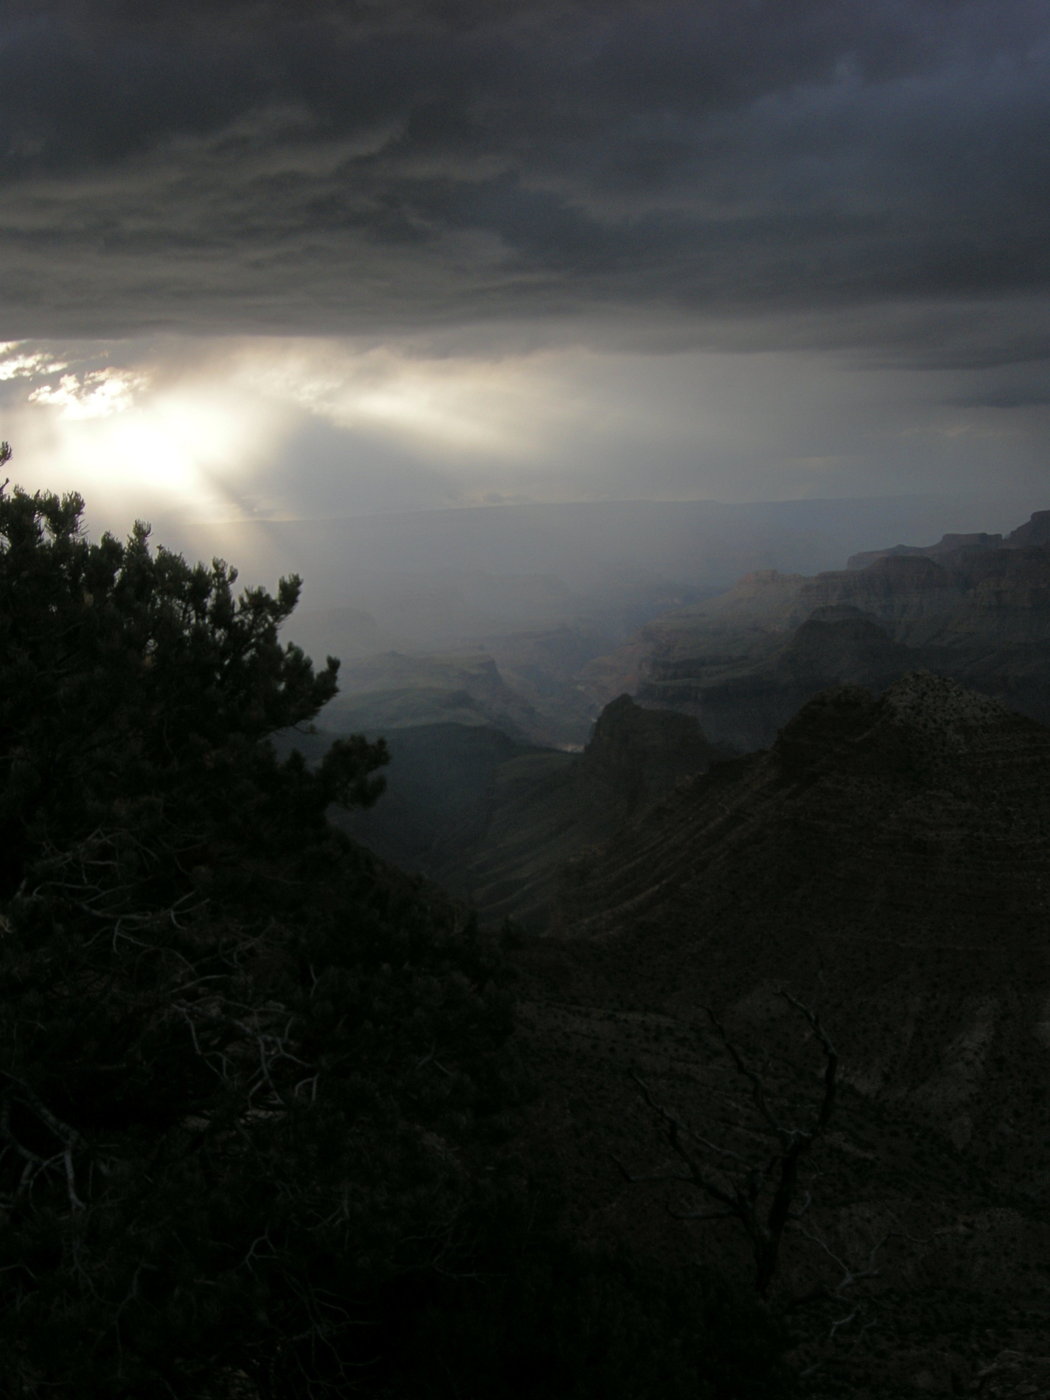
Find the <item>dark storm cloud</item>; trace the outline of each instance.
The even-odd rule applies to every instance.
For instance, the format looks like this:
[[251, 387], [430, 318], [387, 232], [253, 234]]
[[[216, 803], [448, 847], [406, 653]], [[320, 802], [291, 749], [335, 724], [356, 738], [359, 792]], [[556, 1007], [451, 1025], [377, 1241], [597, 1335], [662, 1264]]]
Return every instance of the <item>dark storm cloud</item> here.
[[598, 340], [618, 315], [635, 318], [635, 333], [687, 344], [771, 336], [770, 317], [784, 316], [807, 343], [881, 345], [886, 354], [938, 355], [927, 330], [949, 307], [975, 364], [1011, 359], [1020, 340], [1045, 344], [1050, 273], [1050, 24], [1042, 0], [718, 0], [714, 3], [524, 3], [192, 4], [146, 12], [142, 6], [82, 3], [10, 6], [0, 46], [4, 192], [0, 226], [0, 288], [11, 336], [132, 333], [146, 329], [386, 333], [514, 319], [567, 318]]

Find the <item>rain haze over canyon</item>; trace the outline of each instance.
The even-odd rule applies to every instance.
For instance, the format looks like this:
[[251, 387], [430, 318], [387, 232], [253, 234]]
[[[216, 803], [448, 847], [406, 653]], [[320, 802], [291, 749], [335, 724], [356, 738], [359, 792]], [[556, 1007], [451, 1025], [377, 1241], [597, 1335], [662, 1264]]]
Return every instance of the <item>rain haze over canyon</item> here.
[[0, 1283], [19, 1395], [176, 1393], [192, 1400], [338, 1395], [728, 1400], [1050, 1393], [1046, 1109], [1050, 598], [1050, 16], [1038, 0], [256, 0], [140, 7], [123, 0], [9, 0], [0, 16], [0, 439], [0, 853]]

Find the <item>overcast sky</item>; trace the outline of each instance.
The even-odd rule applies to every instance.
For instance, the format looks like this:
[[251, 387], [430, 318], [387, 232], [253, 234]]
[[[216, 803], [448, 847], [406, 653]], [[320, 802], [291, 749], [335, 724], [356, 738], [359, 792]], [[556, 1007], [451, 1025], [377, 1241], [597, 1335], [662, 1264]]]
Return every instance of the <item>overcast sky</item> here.
[[132, 3], [6, 0], [1, 18], [0, 433], [15, 445], [15, 480], [78, 490], [105, 508], [144, 516], [180, 504], [207, 518], [307, 516], [526, 500], [709, 498], [734, 501], [946, 491], [1004, 503], [995, 529], [1050, 501], [1050, 9], [1044, 0], [398, 0]]

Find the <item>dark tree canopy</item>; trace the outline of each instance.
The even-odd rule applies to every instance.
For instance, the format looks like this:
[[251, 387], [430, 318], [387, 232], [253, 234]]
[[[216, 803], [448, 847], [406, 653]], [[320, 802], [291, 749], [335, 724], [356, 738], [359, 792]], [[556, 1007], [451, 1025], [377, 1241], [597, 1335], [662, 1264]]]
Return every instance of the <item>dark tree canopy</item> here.
[[[258, 746], [270, 733], [309, 721], [335, 692], [338, 663], [331, 657], [319, 674], [298, 647], [279, 642], [278, 630], [297, 604], [300, 579], [282, 579], [275, 598], [259, 587], [234, 595], [237, 573], [222, 560], [191, 566], [178, 554], [150, 547], [148, 527], [138, 524], [125, 544], [108, 534], [92, 544], [82, 530], [83, 500], [15, 489], [0, 493], [0, 761], [0, 893], [13, 893], [34, 853], [111, 823], [119, 810], [127, 823], [135, 810], [148, 805], [174, 841], [202, 834], [205, 827], [243, 815], [245, 781], [259, 782], [268, 759]], [[295, 802], [319, 812], [331, 801], [368, 804], [382, 791], [382, 780], [371, 775], [387, 760], [384, 745], [352, 740], [336, 745], [310, 779], [293, 761]], [[225, 809], [200, 810], [215, 801], [225, 784]]]

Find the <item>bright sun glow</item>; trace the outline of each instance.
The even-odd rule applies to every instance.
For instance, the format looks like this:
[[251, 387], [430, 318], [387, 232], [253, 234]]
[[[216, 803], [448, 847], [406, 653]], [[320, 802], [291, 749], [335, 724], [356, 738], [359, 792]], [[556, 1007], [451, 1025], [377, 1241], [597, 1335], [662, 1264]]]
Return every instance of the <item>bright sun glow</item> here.
[[[242, 515], [258, 469], [274, 462], [286, 437], [312, 418], [347, 433], [347, 473], [353, 474], [354, 437], [389, 440], [419, 460], [442, 460], [454, 474], [526, 465], [540, 456], [545, 427], [529, 377], [498, 362], [411, 358], [384, 348], [360, 348], [343, 342], [284, 340], [215, 343], [192, 362], [181, 360], [178, 371], [75, 364], [32, 345], [0, 345], [0, 378], [24, 382], [27, 390], [6, 431], [24, 458], [27, 445], [48, 465], [50, 486], [73, 480], [77, 489], [132, 498], [159, 498], [202, 515]], [[296, 509], [291, 500], [276, 503], [276, 509]], [[254, 504], [266, 512], [273, 503]]]
[[21, 406], [9, 415], [17, 460], [47, 462], [47, 480], [24, 483], [59, 490], [75, 489], [108, 503], [126, 501], [135, 513], [147, 514], [159, 506], [175, 506], [195, 514], [228, 514], [242, 509], [243, 482], [280, 434], [277, 414], [256, 398], [194, 371], [160, 382], [151, 371], [108, 368], [74, 371], [66, 363], [10, 345], [0, 348], [0, 379], [50, 378], [27, 392]]
[[[99, 514], [154, 518], [173, 510], [199, 521], [297, 517], [329, 498], [348, 511], [399, 508], [419, 477], [427, 501], [473, 502], [549, 470], [553, 447], [586, 406], [565, 389], [564, 367], [556, 356], [540, 354], [518, 361], [415, 355], [396, 349], [325, 340], [274, 339], [131, 346], [123, 365], [107, 363], [93, 350], [14, 343], [0, 347], [0, 382], [9, 381], [3, 435], [14, 442], [19, 466], [30, 463], [28, 486], [81, 491]], [[334, 435], [311, 442], [310, 424], [327, 423]], [[290, 464], [304, 451], [308, 454], [294, 471]]]

